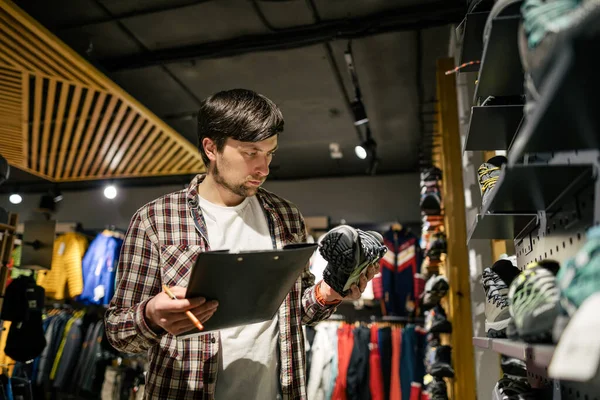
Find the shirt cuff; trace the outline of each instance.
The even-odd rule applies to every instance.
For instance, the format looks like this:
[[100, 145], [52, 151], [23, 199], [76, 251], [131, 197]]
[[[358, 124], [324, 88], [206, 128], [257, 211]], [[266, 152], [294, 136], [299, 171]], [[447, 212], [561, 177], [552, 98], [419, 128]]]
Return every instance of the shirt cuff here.
[[318, 303], [323, 306], [328, 306], [341, 304], [342, 300], [340, 300], [326, 301], [320, 291], [322, 281], [319, 281], [315, 286], [315, 296]]
[[145, 319], [145, 309], [147, 304], [151, 299], [151, 297], [136, 306], [135, 313], [135, 322], [137, 330], [145, 339], [151, 342], [155, 342], [160, 340], [161, 336], [166, 332], [161, 329], [161, 332], [156, 332], [151, 329], [148, 325]]

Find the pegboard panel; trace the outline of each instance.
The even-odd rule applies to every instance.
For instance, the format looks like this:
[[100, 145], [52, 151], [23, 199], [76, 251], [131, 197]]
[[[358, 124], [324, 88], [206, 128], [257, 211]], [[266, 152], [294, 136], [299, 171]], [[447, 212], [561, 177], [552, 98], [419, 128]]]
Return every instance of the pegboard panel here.
[[600, 389], [596, 386], [592, 384], [586, 383], [572, 382], [560, 381], [560, 397], [558, 397], [558, 393], [555, 392], [553, 400], [600, 400]]
[[538, 222], [523, 233], [515, 241], [515, 247], [518, 265], [521, 270], [529, 263], [546, 259], [553, 259], [561, 263], [574, 256], [584, 243], [586, 231], [593, 226], [594, 216], [594, 181], [590, 185], [569, 197], [558, 207], [545, 215], [545, 222], [544, 217], [538, 218]]

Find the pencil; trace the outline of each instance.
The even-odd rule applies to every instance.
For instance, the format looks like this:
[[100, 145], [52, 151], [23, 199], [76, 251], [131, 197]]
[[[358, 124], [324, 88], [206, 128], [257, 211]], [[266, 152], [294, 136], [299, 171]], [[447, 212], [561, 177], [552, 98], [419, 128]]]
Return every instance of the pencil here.
[[[188, 317], [193, 323], [197, 328], [199, 330], [203, 332], [204, 328], [202, 324], [192, 312], [188, 310], [187, 312], [186, 310], [186, 314]], [[166, 294], [173, 300], [177, 300], [177, 298], [169, 289], [166, 285], [163, 285], [163, 289]]]

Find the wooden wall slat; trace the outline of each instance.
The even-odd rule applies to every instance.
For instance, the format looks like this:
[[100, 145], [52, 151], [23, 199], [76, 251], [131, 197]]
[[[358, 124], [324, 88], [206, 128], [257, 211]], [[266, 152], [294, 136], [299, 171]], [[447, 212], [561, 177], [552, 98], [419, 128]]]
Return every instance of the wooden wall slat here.
[[61, 143], [61, 149], [59, 153], [59, 157], [55, 175], [54, 175], [56, 179], [61, 177], [64, 166], [64, 162], [69, 146], [72, 137], [73, 131], [73, 127], [79, 104], [81, 98], [82, 88], [80, 85], [75, 85], [73, 96], [70, 107]]
[[40, 172], [46, 174], [46, 164], [48, 159], [48, 155], [50, 134], [50, 129], [52, 124], [53, 118], [53, 114], [55, 102], [54, 102], [56, 86], [56, 80], [49, 80], [48, 85], [48, 94], [46, 100], [46, 108], [41, 150], [40, 161]]
[[67, 100], [69, 91], [69, 85], [61, 82], [60, 89], [60, 95], [56, 118], [55, 121], [52, 139], [52, 144], [50, 152], [50, 157], [48, 165], [48, 175], [53, 177], [56, 166], [56, 158], [58, 147], [58, 141], [60, 137], [62, 128], [66, 105]]
[[84, 150], [79, 147], [84, 127], [89, 116], [89, 112], [96, 92], [92, 89], [88, 89], [85, 95], [85, 98], [83, 106], [73, 138], [73, 142], [71, 150], [68, 154], [68, 158], [63, 172], [60, 176], [57, 174], [57, 179], [61, 179], [70, 176], [74, 169], [74, 155], [80, 153]]
[[[112, 176], [119, 165], [120, 165], [121, 161], [126, 162], [123, 158], [125, 154], [131, 146], [134, 139], [138, 137], [143, 124], [145, 120], [142, 116], [138, 115], [136, 122], [131, 130], [126, 133], [124, 142], [119, 146], [116, 154], [111, 161], [108, 171], [104, 172]], [[148, 123], [148, 127], [150, 126]]]
[[159, 146], [154, 147], [153, 152], [146, 162], [143, 162], [140, 166], [140, 171], [148, 172], [152, 172], [154, 167], [163, 160], [168, 151], [175, 145], [169, 141], [168, 138], [159, 137], [156, 144], [163, 143]]
[[23, 97], [21, 114], [22, 116], [22, 125], [23, 147], [23, 153], [22, 151], [23, 160], [21, 165], [26, 168], [30, 166], [28, 154], [29, 150], [29, 95], [30, 97], [29, 89], [30, 77], [28, 73], [23, 72], [21, 75], [21, 81]]
[[129, 131], [132, 124], [137, 114], [129, 108], [127, 117], [124, 122], [121, 126], [115, 138], [102, 162], [101, 168], [99, 172], [101, 175], [105, 175], [109, 166], [112, 162], [113, 158], [115, 155], [118, 149], [122, 144], [124, 139]]
[[40, 123], [42, 103], [42, 97], [43, 79], [37, 76], [36, 75], [34, 82], [35, 82], [34, 95], [34, 110], [33, 123], [32, 140], [31, 163], [34, 169], [38, 170], [38, 162], [39, 140]]
[[97, 98], [94, 106], [94, 110], [88, 127], [84, 133], [84, 141], [79, 152], [78, 151], [77, 160], [75, 166], [69, 175], [69, 177], [76, 177], [73, 175], [78, 175], [84, 159], [84, 156], [88, 153], [88, 149], [91, 141], [96, 131], [96, 127], [102, 110], [104, 105], [107, 98], [107, 93], [103, 92], [100, 92]]
[[144, 165], [145, 161], [150, 153], [150, 148], [154, 148], [152, 145], [160, 134], [161, 132], [157, 127], [153, 127], [151, 134], [148, 136], [148, 140], [144, 142], [140, 149], [139, 154], [136, 155], [130, 164], [126, 169], [126, 173], [137, 173], [141, 171], [141, 167]]
[[[120, 162], [118, 167], [115, 173], [121, 175], [128, 167], [136, 163], [135, 159], [139, 159], [141, 156], [143, 143], [147, 143], [151, 140], [150, 137], [151, 129], [156, 128], [153, 124], [146, 120], [142, 118], [145, 123], [141, 133], [136, 137], [134, 142], [131, 146], [126, 152], [122, 162]], [[132, 157], [134, 159], [132, 162]]]
[[188, 153], [184, 151], [181, 151], [181, 156], [173, 166], [169, 169], [166, 169], [169, 171], [176, 172], [180, 171], [189, 160], [193, 158], [193, 155]]
[[[153, 173], [157, 173], [163, 169], [168, 164], [173, 164], [175, 154], [182, 148], [177, 144], [172, 144], [170, 149], [166, 155], [162, 155], [160, 159], [160, 161], [152, 170]], [[169, 167], [164, 169], [169, 170]]]
[[89, 170], [91, 163], [95, 158], [101, 141], [102, 141], [103, 135], [110, 120], [113, 114], [115, 108], [119, 99], [115, 96], [110, 96], [110, 100], [100, 123], [97, 133], [93, 133], [88, 131], [88, 133], [94, 136], [91, 148], [87, 154], [83, 168], [81, 172], [82, 176], [90, 176]]
[[125, 102], [121, 102], [117, 111], [116, 115], [112, 121], [107, 131], [103, 132], [103, 141], [101, 146], [98, 152], [95, 156], [94, 162], [90, 171], [89, 170], [89, 174], [94, 175], [98, 173], [98, 170], [114, 138], [114, 136], [118, 128], [121, 124], [126, 113], [128, 108], [127, 104]]

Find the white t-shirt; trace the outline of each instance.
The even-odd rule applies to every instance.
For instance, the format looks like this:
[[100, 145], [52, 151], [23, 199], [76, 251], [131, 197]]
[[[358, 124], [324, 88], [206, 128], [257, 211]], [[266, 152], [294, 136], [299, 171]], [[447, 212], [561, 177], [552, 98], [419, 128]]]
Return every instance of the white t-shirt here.
[[[220, 331], [222, 347], [220, 357], [215, 396], [216, 400], [239, 399], [277, 399], [280, 384], [279, 373], [279, 328], [277, 314], [271, 321], [226, 329]], [[233, 207], [218, 206], [199, 196], [199, 203], [204, 216], [211, 250], [227, 250], [232, 251], [272, 249], [273, 245], [266, 217], [256, 196], [246, 198], [240, 205]]]

